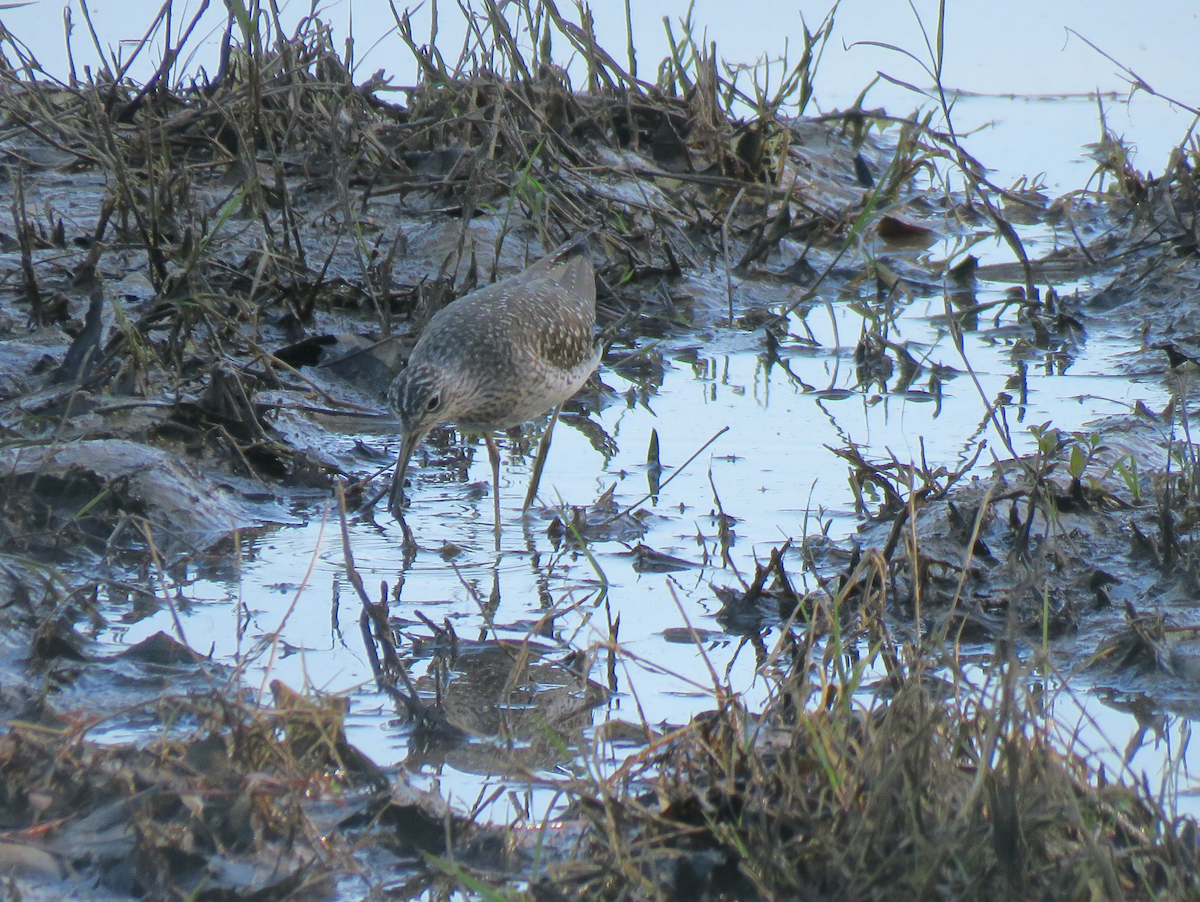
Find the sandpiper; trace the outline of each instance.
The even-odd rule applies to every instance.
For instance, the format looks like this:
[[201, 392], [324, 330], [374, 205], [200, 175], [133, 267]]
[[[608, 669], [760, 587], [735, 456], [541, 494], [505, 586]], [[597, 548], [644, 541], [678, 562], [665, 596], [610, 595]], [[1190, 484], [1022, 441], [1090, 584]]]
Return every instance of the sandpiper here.
[[564, 244], [537, 263], [514, 276], [465, 295], [438, 312], [427, 324], [406, 365], [388, 390], [388, 401], [401, 423], [401, 442], [390, 495], [390, 512], [398, 518], [404, 504], [403, 487], [410, 456], [431, 428], [446, 422], [485, 437], [493, 474], [496, 526], [499, 530], [499, 455], [492, 434], [537, 418], [566, 401], [582, 387], [599, 363], [601, 350], [595, 339], [595, 279], [585, 237]]

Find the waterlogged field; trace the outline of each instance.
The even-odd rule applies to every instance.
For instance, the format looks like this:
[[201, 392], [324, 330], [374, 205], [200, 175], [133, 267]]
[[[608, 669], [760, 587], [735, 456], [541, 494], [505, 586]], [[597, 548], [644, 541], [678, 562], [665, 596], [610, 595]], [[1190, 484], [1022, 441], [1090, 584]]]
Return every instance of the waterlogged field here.
[[[553, 4], [482, 5], [462, 60], [452, 64], [399, 24], [422, 75], [401, 104], [378, 83], [356, 84], [318, 22], [275, 44], [239, 16], [209, 92], [161, 81], [48, 85], [14, 42], [3, 95], [14, 236], [0, 235], [2, 554], [7, 646], [0, 697], [11, 730], [0, 749], [11, 811], [0, 859], [32, 891], [88, 879], [115, 897], [188, 894], [442, 897], [461, 887], [496, 897], [544, 880], [566, 899], [621, 885], [630, 898], [786, 896], [796, 879], [856, 898], [922, 884], [968, 899], [1090, 885], [1183, 898], [1196, 875], [1190, 720], [1196, 707], [1194, 446], [1195, 147], [1182, 143], [1158, 179], [1131, 166], [1130, 145], [1109, 129], [1083, 169], [1047, 159], [1054, 181], [992, 179], [947, 126], [948, 106], [922, 121], [862, 109], [807, 118], [812, 59], [775, 72], [722, 68], [687, 27], [649, 85]], [[382, 395], [434, 311], [586, 231], [596, 272], [603, 363], [557, 421], [536, 502], [521, 510], [545, 419], [501, 437], [500, 524], [483, 440], [448, 427], [435, 430], [412, 461], [403, 525], [379, 503], [400, 438]], [[1001, 115], [1014, 101], [972, 97], [970, 116]], [[1110, 865], [1091, 835], [1138, 854]], [[828, 19], [807, 40], [816, 55], [835, 34]], [[1037, 115], [1079, 116], [1067, 100], [1039, 105]], [[949, 873], [939, 847], [977, 864]], [[574, 48], [557, 70], [547, 46]]]

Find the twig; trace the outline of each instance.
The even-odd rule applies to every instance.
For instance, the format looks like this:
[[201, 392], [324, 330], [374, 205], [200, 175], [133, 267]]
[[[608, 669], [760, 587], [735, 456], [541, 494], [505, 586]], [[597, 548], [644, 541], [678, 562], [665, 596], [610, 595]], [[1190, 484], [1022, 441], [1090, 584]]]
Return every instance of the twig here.
[[724, 262], [727, 304], [728, 308], [728, 324], [731, 329], [733, 324], [732, 278], [728, 237], [728, 225], [731, 218], [744, 193], [744, 188], [739, 190], [730, 206], [721, 226], [722, 245]]

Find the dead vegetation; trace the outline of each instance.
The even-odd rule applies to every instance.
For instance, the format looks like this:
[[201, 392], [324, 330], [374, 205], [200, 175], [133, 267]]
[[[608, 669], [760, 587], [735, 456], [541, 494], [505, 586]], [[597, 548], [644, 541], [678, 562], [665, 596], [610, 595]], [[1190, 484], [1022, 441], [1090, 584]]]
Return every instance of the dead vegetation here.
[[[776, 698], [764, 715], [751, 714], [727, 693], [717, 692], [717, 710], [631, 758], [608, 780], [571, 784], [576, 813], [590, 825], [577, 858], [551, 870], [535, 898], [608, 899], [916, 898], [996, 899], [1057, 898], [1186, 899], [1199, 893], [1195, 822], [1170, 822], [1149, 798], [1088, 766], [1080, 749], [1063, 740], [1038, 698], [1033, 673], [1000, 644], [991, 665], [970, 675], [952, 666], [953, 684], [940, 679], [913, 648], [895, 646], [880, 615], [885, 582], [870, 564], [862, 568], [865, 584], [872, 586], [857, 617], [838, 608], [852, 593], [815, 606], [806, 625], [783, 637], [773, 655], [784, 672]], [[886, 677], [869, 688], [864, 668], [885, 664]]]
[[[105, 892], [141, 898], [248, 898], [259, 892], [278, 898], [303, 898], [327, 892], [332, 875], [347, 868], [349, 849], [327, 843], [315, 809], [332, 797], [341, 798], [358, 787], [385, 784], [387, 779], [346, 744], [341, 727], [344, 701], [303, 699], [280, 684], [275, 687], [276, 707], [257, 708], [222, 686], [205, 695], [165, 696], [148, 706], [155, 721], [188, 723], [188, 733], [142, 746], [99, 746], [87, 738], [95, 720], [62, 717], [46, 705], [26, 711], [0, 739], [0, 786], [4, 799], [5, 871], [55, 882], [82, 872]], [[162, 635], [130, 649], [128, 657], [180, 670], [201, 660], [195, 654]]]

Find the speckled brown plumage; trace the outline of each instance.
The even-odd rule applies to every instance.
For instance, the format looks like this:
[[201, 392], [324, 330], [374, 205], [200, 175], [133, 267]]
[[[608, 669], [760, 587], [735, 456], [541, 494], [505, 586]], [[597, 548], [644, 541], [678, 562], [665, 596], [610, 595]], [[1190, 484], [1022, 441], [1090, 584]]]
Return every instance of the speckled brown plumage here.
[[449, 421], [465, 430], [487, 434], [512, 427], [539, 416], [571, 397], [586, 381], [599, 362], [600, 351], [595, 342], [595, 279], [584, 240], [562, 246], [540, 262], [512, 277], [469, 294], [447, 306], [430, 320], [412, 353], [407, 366], [389, 388], [388, 401], [402, 423], [402, 440], [391, 496], [392, 513], [400, 511], [404, 475], [410, 455], [430, 428]]

